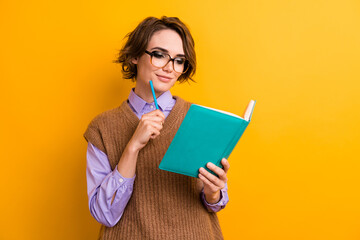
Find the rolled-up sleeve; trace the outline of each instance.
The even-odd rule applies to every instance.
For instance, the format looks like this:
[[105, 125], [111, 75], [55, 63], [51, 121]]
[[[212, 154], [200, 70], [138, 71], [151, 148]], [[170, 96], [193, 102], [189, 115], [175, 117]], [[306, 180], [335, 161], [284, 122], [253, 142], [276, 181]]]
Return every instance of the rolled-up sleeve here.
[[220, 190], [220, 198], [219, 202], [215, 203], [216, 204], [211, 204], [206, 201], [204, 192], [202, 190], [201, 195], [201, 199], [204, 205], [209, 212], [218, 212], [223, 209], [224, 209], [228, 202], [229, 202], [228, 191], [228, 187], [226, 182], [224, 188]]
[[[135, 177], [131, 178], [125, 178], [117, 171], [117, 165], [112, 171], [106, 154], [97, 148], [88, 141], [86, 175], [87, 181], [87, 190], [90, 213], [98, 222], [107, 226], [110, 227], [114, 226], [120, 219], [129, 200], [132, 194]], [[113, 200], [114, 193], [115, 195]]]

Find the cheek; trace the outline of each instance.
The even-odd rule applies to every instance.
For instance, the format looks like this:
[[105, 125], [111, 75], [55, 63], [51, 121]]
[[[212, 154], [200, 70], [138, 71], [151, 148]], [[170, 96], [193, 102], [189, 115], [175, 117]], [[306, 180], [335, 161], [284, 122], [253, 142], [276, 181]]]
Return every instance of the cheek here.
[[147, 75], [156, 70], [156, 68], [146, 61], [147, 62], [144, 61], [140, 62], [139, 63], [137, 66], [138, 72], [139, 73], [142, 75]]
[[177, 72], [175, 76], [176, 78], [176, 82], [178, 80], [181, 75], [182, 74], [177, 74]]
[[172, 84], [173, 87], [175, 85], [180, 75], [177, 75], [173, 81]]

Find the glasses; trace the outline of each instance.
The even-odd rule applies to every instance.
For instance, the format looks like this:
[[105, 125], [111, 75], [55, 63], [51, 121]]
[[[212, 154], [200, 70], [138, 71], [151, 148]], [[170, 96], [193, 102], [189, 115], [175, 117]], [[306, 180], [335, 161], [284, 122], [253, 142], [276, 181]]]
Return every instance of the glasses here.
[[150, 51], [145, 50], [145, 54], [146, 53], [151, 56], [150, 61], [152, 65], [156, 67], [161, 68], [165, 67], [171, 60], [172, 62], [174, 71], [178, 73], [185, 73], [187, 70], [189, 65], [187, 59], [184, 57], [178, 57], [172, 58], [169, 54], [158, 51], [148, 52]]

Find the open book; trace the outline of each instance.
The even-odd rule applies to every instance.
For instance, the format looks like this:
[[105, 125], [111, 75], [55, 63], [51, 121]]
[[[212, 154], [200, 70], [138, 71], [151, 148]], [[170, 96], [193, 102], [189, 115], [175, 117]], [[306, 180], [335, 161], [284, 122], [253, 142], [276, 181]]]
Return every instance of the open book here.
[[243, 117], [227, 112], [194, 104], [191, 105], [185, 117], [176, 134], [162, 160], [159, 166], [160, 169], [186, 175], [193, 177], [198, 177], [200, 166], [211, 172], [206, 166], [209, 161], [222, 168], [221, 162], [222, 158], [228, 158], [250, 122], [256, 101], [251, 100], [246, 109]]

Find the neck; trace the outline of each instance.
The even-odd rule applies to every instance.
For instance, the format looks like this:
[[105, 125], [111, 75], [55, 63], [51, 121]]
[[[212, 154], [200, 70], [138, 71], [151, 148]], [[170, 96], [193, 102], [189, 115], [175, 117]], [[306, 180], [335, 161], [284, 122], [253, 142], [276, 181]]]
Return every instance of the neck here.
[[[150, 103], [154, 102], [154, 100], [150, 86], [150, 84], [144, 85], [139, 84], [137, 83], [135, 87], [134, 92], [145, 101], [148, 103]], [[157, 99], [163, 92], [157, 92], [155, 89], [155, 94]]]

